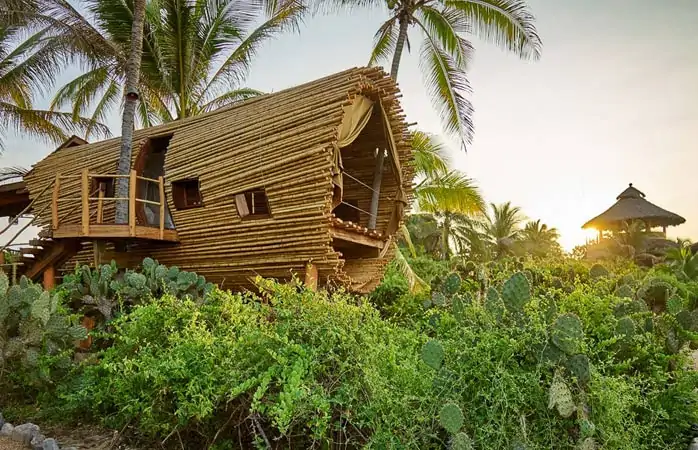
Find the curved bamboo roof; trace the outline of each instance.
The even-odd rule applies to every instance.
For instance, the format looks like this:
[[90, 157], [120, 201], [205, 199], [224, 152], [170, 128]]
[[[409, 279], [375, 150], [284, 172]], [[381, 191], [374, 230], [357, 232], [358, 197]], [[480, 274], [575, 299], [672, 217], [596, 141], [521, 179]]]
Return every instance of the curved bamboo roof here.
[[601, 230], [606, 229], [614, 229], [620, 227], [623, 222], [627, 222], [635, 220], [641, 220], [651, 227], [654, 226], [672, 226], [679, 225], [685, 222], [684, 218], [672, 212], [666, 210], [652, 203], [645, 199], [645, 194], [636, 188], [630, 183], [628, 188], [618, 195], [616, 203], [604, 212], [585, 223], [582, 228], [593, 228]]

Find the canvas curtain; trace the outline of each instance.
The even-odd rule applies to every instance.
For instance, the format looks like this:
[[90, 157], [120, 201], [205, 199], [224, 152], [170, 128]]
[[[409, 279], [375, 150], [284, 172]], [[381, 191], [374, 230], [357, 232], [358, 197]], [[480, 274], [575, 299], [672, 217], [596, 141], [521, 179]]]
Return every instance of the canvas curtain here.
[[407, 205], [407, 197], [404, 191], [402, 173], [394, 138], [387, 113], [381, 102], [380, 107], [382, 115], [382, 120], [388, 142], [388, 149], [389, 153], [388, 158], [390, 160], [397, 185], [397, 193], [395, 201], [395, 205], [388, 223], [386, 234], [391, 235], [397, 231], [400, 221], [403, 216], [405, 208]]
[[333, 147], [333, 153], [332, 178], [334, 186], [333, 193], [333, 208], [341, 203], [343, 187], [342, 173], [343, 169], [340, 150], [355, 141], [367, 124], [371, 116], [373, 110], [374, 102], [370, 99], [361, 95], [356, 95], [353, 101], [350, 105], [344, 106], [344, 116], [338, 130], [338, 138], [336, 143]]

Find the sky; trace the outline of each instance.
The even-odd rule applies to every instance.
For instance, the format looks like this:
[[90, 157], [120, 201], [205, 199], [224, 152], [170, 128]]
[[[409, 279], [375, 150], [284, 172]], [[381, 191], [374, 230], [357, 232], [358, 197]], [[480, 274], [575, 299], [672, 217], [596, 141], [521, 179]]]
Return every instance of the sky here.
[[[698, 159], [698, 6], [698, 0], [528, 0], [544, 45], [540, 61], [525, 61], [473, 36], [476, 52], [468, 76], [473, 89], [475, 137], [466, 154], [455, 141], [444, 136], [454, 166], [473, 178], [487, 201], [497, 203], [508, 201], [520, 207], [529, 219], [539, 219], [560, 231], [562, 244], [567, 250], [593, 236], [581, 229], [581, 225], [613, 204], [616, 196], [632, 182], [651, 202], [685, 217], [686, 224], [669, 229], [670, 237], [687, 237], [698, 241], [698, 183], [693, 181]], [[245, 85], [267, 92], [273, 92], [352, 67], [366, 65], [374, 34], [386, 16], [376, 9], [307, 19], [298, 34], [283, 34], [260, 48]], [[417, 122], [417, 128], [443, 136], [440, 122], [424, 86], [418, 63], [419, 33], [410, 35], [414, 53], [403, 56], [398, 81], [408, 122]], [[19, 136], [9, 136], [0, 166], [31, 165], [52, 151], [51, 146]], [[55, 81], [60, 85], [79, 73], [78, 68], [70, 68]], [[120, 116], [116, 110], [109, 122], [114, 134], [120, 133]]]

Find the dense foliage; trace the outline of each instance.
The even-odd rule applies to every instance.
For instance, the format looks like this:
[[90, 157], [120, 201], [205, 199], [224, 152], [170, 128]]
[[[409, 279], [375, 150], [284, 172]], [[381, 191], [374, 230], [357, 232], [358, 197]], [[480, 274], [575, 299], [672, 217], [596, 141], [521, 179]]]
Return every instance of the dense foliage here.
[[[439, 261], [422, 258], [410, 262], [432, 289], [415, 295], [394, 266], [370, 298], [358, 298], [342, 292], [311, 292], [296, 283], [282, 284], [260, 278], [258, 293], [233, 294], [210, 288], [186, 292], [160, 278], [159, 287], [116, 313], [99, 333], [110, 343], [42, 390], [53, 394], [42, 398], [43, 412], [63, 420], [97, 420], [113, 428], [133, 427], [144, 440], [194, 448], [238, 448], [241, 444], [280, 448], [340, 445], [375, 448], [585, 448], [628, 449], [685, 448], [698, 417], [698, 374], [691, 369], [690, 348], [698, 342], [698, 283], [677, 278], [670, 266], [645, 271], [626, 263], [607, 267], [560, 259], [538, 262], [509, 258], [481, 265], [461, 260]], [[86, 285], [77, 281], [80, 270], [57, 290], [59, 299], [73, 299]], [[16, 390], [32, 381], [26, 371], [2, 381]], [[143, 271], [116, 274], [118, 280], [153, 271], [160, 265], [147, 260]], [[7, 360], [10, 370], [26, 367], [17, 360]], [[112, 271], [111, 265], [90, 274]], [[125, 298], [123, 290], [116, 290], [116, 298]]]

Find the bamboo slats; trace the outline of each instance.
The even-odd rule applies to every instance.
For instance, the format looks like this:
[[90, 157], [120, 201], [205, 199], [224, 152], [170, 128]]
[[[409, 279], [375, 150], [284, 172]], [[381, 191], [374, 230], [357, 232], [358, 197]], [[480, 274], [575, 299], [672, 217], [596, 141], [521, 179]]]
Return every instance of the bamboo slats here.
[[[409, 135], [402, 111], [397, 100], [400, 95], [395, 83], [380, 68], [355, 68], [276, 93], [262, 96], [203, 115], [136, 131], [134, 138], [134, 163], [148, 138], [172, 135], [165, 156], [163, 193], [179, 239], [179, 245], [168, 245], [155, 242], [131, 241], [127, 252], [115, 252], [111, 243], [104, 248], [104, 260], [114, 259], [122, 265], [133, 266], [149, 255], [164, 264], [195, 271], [226, 287], [237, 288], [248, 286], [250, 278], [257, 275], [285, 279], [297, 274], [302, 280], [307, 263], [317, 268], [319, 283], [340, 283], [360, 291], [374, 286], [380, 279], [389, 256], [345, 260], [340, 250], [335, 249], [330, 230], [334, 227], [373, 238], [387, 240], [390, 236], [382, 234], [392, 213], [397, 189], [396, 178], [388, 169], [383, 176], [376, 231], [365, 229], [369, 218], [362, 212], [359, 223], [348, 223], [332, 216], [332, 150], [343, 115], [343, 106], [350, 104], [356, 94], [380, 100], [386, 110], [400, 159], [405, 192], [411, 200], [413, 172]], [[101, 174], [115, 173], [121, 140], [117, 138], [101, 142], [62, 148], [38, 163], [25, 178], [32, 200], [50, 183], [60, 183], [61, 197], [81, 197], [84, 186], [83, 170]], [[344, 177], [344, 198], [356, 201], [359, 208], [369, 211], [371, 192], [364, 186], [372, 184], [376, 148], [386, 148], [387, 143], [379, 111], [376, 107], [368, 124], [356, 141], [341, 151], [344, 171], [360, 182]], [[234, 196], [253, 189], [265, 189], [271, 214], [268, 218], [241, 218], [236, 209]], [[178, 210], [173, 201], [172, 181], [198, 178], [202, 207]], [[71, 203], [58, 203], [57, 209], [36, 219], [44, 227], [70, 210]], [[91, 243], [84, 241], [82, 250], [65, 267], [73, 267], [78, 262], [91, 262], [93, 253]], [[113, 223], [114, 202], [100, 202], [98, 215], [104, 223]], [[51, 196], [37, 200], [36, 211], [52, 200]], [[67, 218], [80, 225], [80, 213], [71, 215]], [[156, 181], [138, 173], [138, 179]], [[160, 209], [160, 228], [164, 217]]]

